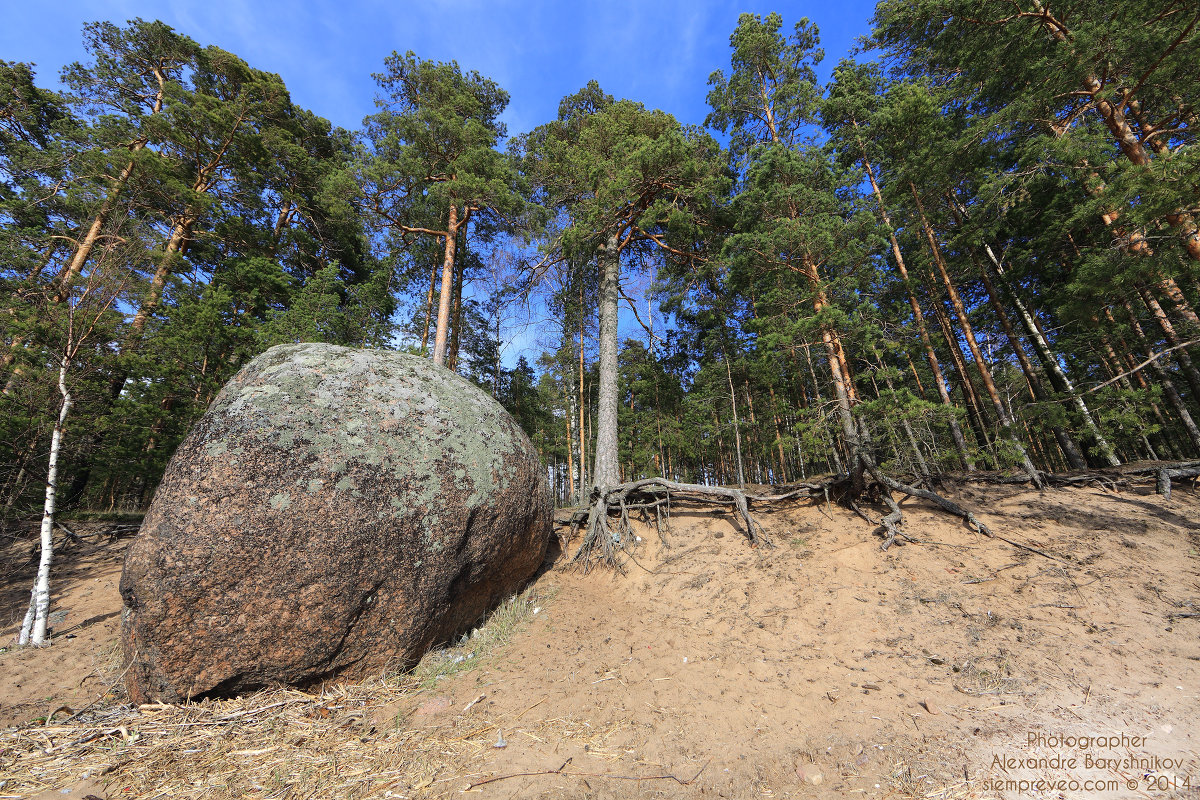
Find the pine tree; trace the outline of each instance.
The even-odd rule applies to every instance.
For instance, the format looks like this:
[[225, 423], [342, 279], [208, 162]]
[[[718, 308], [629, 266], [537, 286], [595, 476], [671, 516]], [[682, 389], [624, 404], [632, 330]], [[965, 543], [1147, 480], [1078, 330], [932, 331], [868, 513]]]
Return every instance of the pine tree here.
[[499, 119], [510, 96], [494, 82], [474, 72], [464, 73], [455, 62], [439, 63], [422, 60], [410, 51], [403, 55], [394, 53], [385, 60], [385, 71], [374, 76], [382, 92], [376, 103], [382, 110], [367, 119], [364, 135], [370, 152], [359, 173], [366, 204], [384, 225], [396, 231], [406, 245], [413, 236], [434, 237], [443, 241], [442, 269], [433, 353], [433, 362], [444, 365], [450, 340], [451, 300], [456, 279], [461, 283], [461, 266], [456, 257], [460, 237], [474, 220], [517, 215], [522, 204], [511, 163], [495, 148], [507, 131]]
[[546, 207], [564, 209], [569, 221], [550, 244], [553, 258], [597, 259], [599, 266], [599, 392], [593, 485], [604, 489], [619, 484], [617, 312], [623, 260], [634, 258], [693, 258], [704, 207], [721, 194], [724, 179], [715, 156], [719, 150], [711, 137], [683, 127], [671, 116], [627, 100], [613, 101], [594, 83], [560, 103], [559, 119], [533, 132], [523, 143], [527, 170], [539, 186]]

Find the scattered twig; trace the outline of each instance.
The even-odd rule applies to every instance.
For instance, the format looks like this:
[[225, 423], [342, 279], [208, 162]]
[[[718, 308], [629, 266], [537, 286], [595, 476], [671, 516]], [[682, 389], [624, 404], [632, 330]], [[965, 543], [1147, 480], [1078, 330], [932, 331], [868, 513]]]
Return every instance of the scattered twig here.
[[683, 779], [673, 774], [665, 774], [646, 776], [634, 776], [603, 773], [564, 771], [574, 758], [568, 758], [558, 769], [515, 773], [497, 776], [470, 784], [466, 790], [470, 790], [488, 784], [519, 777], [529, 777], [549, 775], [560, 775], [564, 776], [601, 778], [639, 782], [655, 780], [674, 780], [678, 785], [685, 786], [692, 785], [707, 767], [711, 763], [711, 759], [704, 764], [696, 774], [689, 779]]
[[470, 784], [466, 789], [469, 790], [485, 785], [513, 778], [548, 775], [562, 775], [565, 768], [569, 765], [573, 758], [568, 758], [559, 768], [552, 770], [546, 770], [530, 772], [515, 773], [497, 776]]

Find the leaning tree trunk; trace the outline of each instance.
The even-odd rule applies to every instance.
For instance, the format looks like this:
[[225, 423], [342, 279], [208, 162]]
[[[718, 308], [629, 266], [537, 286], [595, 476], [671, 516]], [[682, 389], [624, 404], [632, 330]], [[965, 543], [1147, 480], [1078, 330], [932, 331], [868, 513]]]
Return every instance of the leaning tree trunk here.
[[[968, 372], [965, 360], [949, 319], [941, 302], [934, 298], [932, 308], [950, 356], [951, 375], [957, 378], [963, 397], [963, 405], [967, 419], [974, 431], [976, 440], [981, 448], [988, 449], [992, 447], [992, 443], [987, 434], [989, 422], [984, 415], [981, 402]], [[930, 290], [932, 294], [935, 278], [930, 271]]]
[[432, 361], [439, 366], [445, 365], [452, 296], [455, 260], [456, 236], [459, 223], [457, 206], [452, 202], [449, 208], [449, 218], [446, 236], [435, 340]]
[[[198, 215], [196, 208], [189, 208], [176, 221], [162, 258], [151, 282], [146, 298], [131, 324], [131, 337], [140, 337], [149, 315], [159, 306], [167, 281], [191, 242]], [[244, 120], [243, 112], [209, 161], [200, 167], [191, 187], [191, 191], [198, 196], [206, 195], [214, 186], [218, 170]]]
[[[1137, 123], [1141, 131], [1141, 141], [1146, 142], [1154, 152], [1157, 158], [1169, 158], [1173, 155], [1168, 142], [1170, 131], [1147, 122], [1138, 100], [1133, 100], [1128, 103], [1130, 115]], [[1200, 227], [1191, 211], [1181, 210], [1176, 213], [1166, 215], [1169, 224], [1179, 231], [1185, 250], [1193, 260], [1200, 260]], [[1197, 20], [1193, 20], [1193, 27]]]
[[[1023, 348], [1023, 344], [1016, 332], [986, 268], [977, 263], [988, 298], [1026, 378], [1030, 394], [1035, 402], [1044, 401], [1049, 399], [1041, 379]], [[1071, 469], [1086, 469], [1088, 464], [1078, 444], [1070, 434], [1060, 426], [1053, 425], [1052, 432]], [[1033, 441], [1032, 433], [1029, 440]]]
[[[58, 287], [53, 297], [53, 303], [63, 303], [70, 292], [71, 286], [76, 277], [81, 273], [100, 237], [101, 231], [108, 220], [118, 200], [119, 196], [131, 177], [135, 169], [136, 161], [130, 160], [110, 185], [110, 191], [80, 242], [67, 266], [57, 278]], [[145, 146], [145, 140], [139, 140], [130, 147], [131, 151], [136, 152]]]
[[1082, 418], [1088, 433], [1094, 441], [1102, 456], [1110, 466], [1119, 466], [1121, 462], [1101, 431], [1083, 397], [1070, 380], [1028, 308], [1008, 282], [1003, 265], [990, 244], [985, 244], [984, 249], [1002, 289], [1016, 310], [1028, 337], [1032, 343], [1055, 390], [1067, 395]]
[[188, 214], [177, 221], [164, 248], [163, 254], [152, 278], [146, 297], [135, 315], [130, 327], [130, 339], [134, 340], [141, 335], [151, 315], [159, 306], [169, 278], [175, 272], [179, 262], [187, 251], [191, 241], [196, 220], [194, 215]]
[[1182, 398], [1175, 387], [1162, 363], [1162, 358], [1155, 357], [1150, 343], [1137, 318], [1134, 308], [1128, 300], [1124, 300], [1123, 304], [1129, 316], [1132, 329], [1156, 376], [1165, 396], [1182, 424], [1195, 450], [1200, 453], [1200, 428], [1196, 424]]
[[[882, 193], [875, 177], [873, 168], [860, 141], [863, 152], [862, 160], [879, 207], [880, 215], [888, 234], [893, 256], [906, 291], [921, 340], [943, 404], [949, 410], [948, 419], [951, 434], [962, 465], [968, 471], [973, 471], [976, 467], [967, 447], [965, 438], [953, 410], [953, 404], [929, 336], [923, 313], [909, 278], [908, 270], [889, 215], [884, 204]], [[856, 130], [859, 126], [854, 122]]]
[[602, 272], [599, 296], [599, 376], [595, 460], [592, 479], [593, 486], [603, 491], [620, 483], [618, 457], [618, 311], [620, 256], [616, 232], [609, 235], [601, 256]]
[[[72, 282], [82, 271], [99, 239], [100, 233], [112, 213], [121, 194], [127, 185], [136, 168], [136, 158], [132, 158], [110, 184], [108, 193], [76, 249], [68, 265], [57, 278], [58, 288], [53, 298], [54, 303], [63, 303], [68, 296]], [[152, 71], [158, 83], [158, 88], [151, 110], [151, 115], [155, 115], [162, 111], [166, 78], [161, 69], [155, 67]], [[144, 149], [148, 143], [147, 138], [139, 138], [127, 145], [130, 153], [136, 153]]]
[[1023, 468], [1030, 477], [1035, 486], [1042, 488], [1041, 478], [1031, 461], [1024, 445], [1017, 439], [1012, 421], [1002, 403], [989, 368], [985, 363], [968, 318], [963, 302], [949, 276], [945, 262], [926, 216], [914, 185], [910, 182], [910, 187], [921, 218], [922, 226], [930, 245], [934, 260], [946, 288], [961, 329], [974, 359], [985, 390], [988, 394], [1002, 427], [1013, 446], [1018, 450]]
[[[1105, 85], [1096, 74], [1086, 74], [1083, 79], [1084, 92], [1093, 99], [1093, 107], [1100, 116], [1112, 139], [1129, 161], [1140, 167], [1146, 167], [1152, 159], [1130, 124], [1124, 112], [1125, 103], [1116, 103], [1104, 94]], [[1192, 216], [1185, 208], [1166, 215], [1167, 222], [1179, 232], [1186, 252], [1191, 260], [1200, 261], [1200, 233]], [[1053, 37], [1060, 45], [1070, 47], [1071, 33], [1060, 20], [1053, 17], [1042, 5], [1041, 0], [1034, 0], [1034, 7], [1041, 13], [1044, 23]], [[1197, 20], [1193, 20], [1170, 47], [1174, 48], [1190, 33]]]
[[1163, 332], [1167, 342], [1176, 349], [1175, 358], [1180, 367], [1192, 391], [1193, 398], [1200, 398], [1200, 372], [1195, 365], [1187, 351], [1186, 343], [1176, 330], [1161, 305], [1151, 292], [1139, 284], [1137, 290], [1144, 303], [1149, 310]]

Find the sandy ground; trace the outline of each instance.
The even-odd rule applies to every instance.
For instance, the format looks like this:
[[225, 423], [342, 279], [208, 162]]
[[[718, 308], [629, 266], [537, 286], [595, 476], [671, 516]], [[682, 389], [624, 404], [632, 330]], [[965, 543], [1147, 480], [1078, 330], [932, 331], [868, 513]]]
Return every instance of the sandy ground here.
[[115, 526], [91, 523], [70, 526], [80, 541], [73, 541], [60, 530], [55, 531], [57, 558], [52, 567], [52, 600], [50, 620], [54, 646], [43, 650], [21, 650], [13, 647], [29, 602], [33, 575], [37, 565], [37, 530], [35, 525], [21, 540], [7, 540], [0, 552], [0, 649], [0, 728], [17, 724], [63, 709], [61, 716], [76, 712], [103, 695], [119, 673], [119, 654], [116, 646], [121, 606], [118, 586], [127, 538], [109, 535]]
[[[665, 545], [650, 527], [624, 575], [576, 572], [559, 561], [534, 586], [544, 600], [522, 632], [480, 664], [373, 710], [374, 726], [360, 738], [400, 734], [456, 744], [451, 757], [411, 777], [354, 795], [368, 797], [476, 796], [485, 798], [768, 797], [1200, 797], [1200, 514], [1200, 496], [1179, 488], [1168, 502], [1144, 490], [1065, 489], [1044, 493], [982, 486], [951, 492], [1002, 535], [1042, 553], [979, 535], [917, 501], [904, 504], [909, 533], [921, 541], [882, 552], [868, 525], [844, 509], [804, 504], [757, 515], [777, 547], [754, 549], [728, 517], [706, 511], [676, 513]], [[101, 697], [119, 671], [112, 656], [119, 601], [116, 584], [123, 541], [95, 536], [64, 555], [56, 575], [56, 610], [64, 611], [53, 648], [0, 653], [0, 725], [36, 723], [63, 706], [76, 711]], [[119, 768], [100, 784], [47, 780], [47, 797], [154, 797], [154, 792], [123, 791]], [[19, 622], [28, 588], [6, 587], [0, 622]], [[14, 729], [0, 740], [0, 776], [29, 736]], [[229, 793], [209, 789], [207, 797], [332, 797], [260, 790]], [[0, 797], [32, 796], [7, 788], [0, 778]]]

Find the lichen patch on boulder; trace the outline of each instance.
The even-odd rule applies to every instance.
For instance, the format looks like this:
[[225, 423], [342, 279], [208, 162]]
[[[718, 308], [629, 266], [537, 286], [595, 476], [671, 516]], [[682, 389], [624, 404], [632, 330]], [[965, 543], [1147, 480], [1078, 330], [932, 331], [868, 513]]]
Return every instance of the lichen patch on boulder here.
[[120, 589], [125, 603], [123, 634], [131, 693], [137, 699], [174, 701], [211, 693], [229, 694], [273, 683], [304, 685], [336, 675], [355, 677], [415, 662], [429, 646], [469, 624], [531, 576], [541, 562], [550, 530], [550, 502], [536, 452], [516, 423], [490, 396], [456, 375], [425, 360], [397, 353], [308, 344], [276, 346], [251, 362], [230, 381], [175, 454], [126, 561]]

